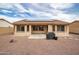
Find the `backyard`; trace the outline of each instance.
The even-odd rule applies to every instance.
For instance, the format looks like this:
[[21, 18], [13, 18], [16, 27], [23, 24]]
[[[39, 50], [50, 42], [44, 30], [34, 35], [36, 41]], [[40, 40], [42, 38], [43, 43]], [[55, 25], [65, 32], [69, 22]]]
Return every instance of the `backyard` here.
[[[0, 55], [79, 55], [79, 35], [73, 35], [71, 33], [69, 37], [58, 37], [58, 40], [53, 40], [39, 39], [28, 39], [26, 36], [22, 37], [16, 37], [13, 35], [1, 35], [0, 38]], [[14, 42], [10, 43], [10, 40], [14, 40]]]

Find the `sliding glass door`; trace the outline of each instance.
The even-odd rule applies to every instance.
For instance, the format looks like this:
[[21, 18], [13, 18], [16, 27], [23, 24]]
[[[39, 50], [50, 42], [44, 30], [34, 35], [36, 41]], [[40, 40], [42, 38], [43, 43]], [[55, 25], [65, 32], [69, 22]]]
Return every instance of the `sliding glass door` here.
[[41, 25], [32, 25], [32, 33], [46, 33], [48, 29], [48, 26], [43, 25], [45, 26]]

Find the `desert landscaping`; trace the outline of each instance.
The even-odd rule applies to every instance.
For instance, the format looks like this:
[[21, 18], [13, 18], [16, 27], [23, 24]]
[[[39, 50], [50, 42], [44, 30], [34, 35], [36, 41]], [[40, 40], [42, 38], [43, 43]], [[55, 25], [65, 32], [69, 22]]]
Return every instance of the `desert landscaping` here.
[[[25, 36], [19, 36], [15, 37], [14, 35], [0, 35], [0, 55], [78, 55], [79, 53], [79, 35], [70, 34], [69, 37], [58, 37], [58, 40], [53, 40], [39, 39], [29, 39]], [[12, 40], [15, 40], [13, 42], [9, 42]]]

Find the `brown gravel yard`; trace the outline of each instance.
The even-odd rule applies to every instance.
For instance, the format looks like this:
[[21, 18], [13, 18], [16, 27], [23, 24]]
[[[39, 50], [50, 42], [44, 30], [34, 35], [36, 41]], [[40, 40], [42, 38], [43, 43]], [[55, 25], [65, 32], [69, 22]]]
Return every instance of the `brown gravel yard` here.
[[[68, 37], [59, 37], [58, 40], [50, 40], [40, 39], [42, 40], [38, 39], [27, 39], [27, 37], [15, 37], [12, 35], [3, 35], [5, 36], [0, 36], [0, 55], [10, 55], [8, 54], [13, 55], [79, 55], [79, 35], [71, 35]], [[12, 43], [10, 43], [8, 42], [12, 39], [16, 40]]]

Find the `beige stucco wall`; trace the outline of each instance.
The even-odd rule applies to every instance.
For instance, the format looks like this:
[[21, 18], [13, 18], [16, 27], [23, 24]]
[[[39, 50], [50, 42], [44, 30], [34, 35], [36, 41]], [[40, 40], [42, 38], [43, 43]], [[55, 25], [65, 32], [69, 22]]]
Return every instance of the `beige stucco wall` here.
[[13, 25], [3, 20], [0, 20], [0, 27], [13, 27]]
[[69, 26], [69, 32], [74, 33], [79, 33], [79, 21], [78, 21], [71, 23]]
[[60, 37], [61, 36], [68, 36], [70, 35], [65, 32], [58, 32], [54, 34], [57, 34], [55, 35]]
[[9, 34], [13, 33], [13, 25], [10, 23], [4, 20], [0, 20], [0, 35], [5, 34]]
[[24, 32], [17, 32], [16, 31], [15, 36], [26, 36], [26, 33]]
[[5, 34], [12, 34], [13, 32], [13, 28], [11, 27], [0, 27], [0, 35]]

